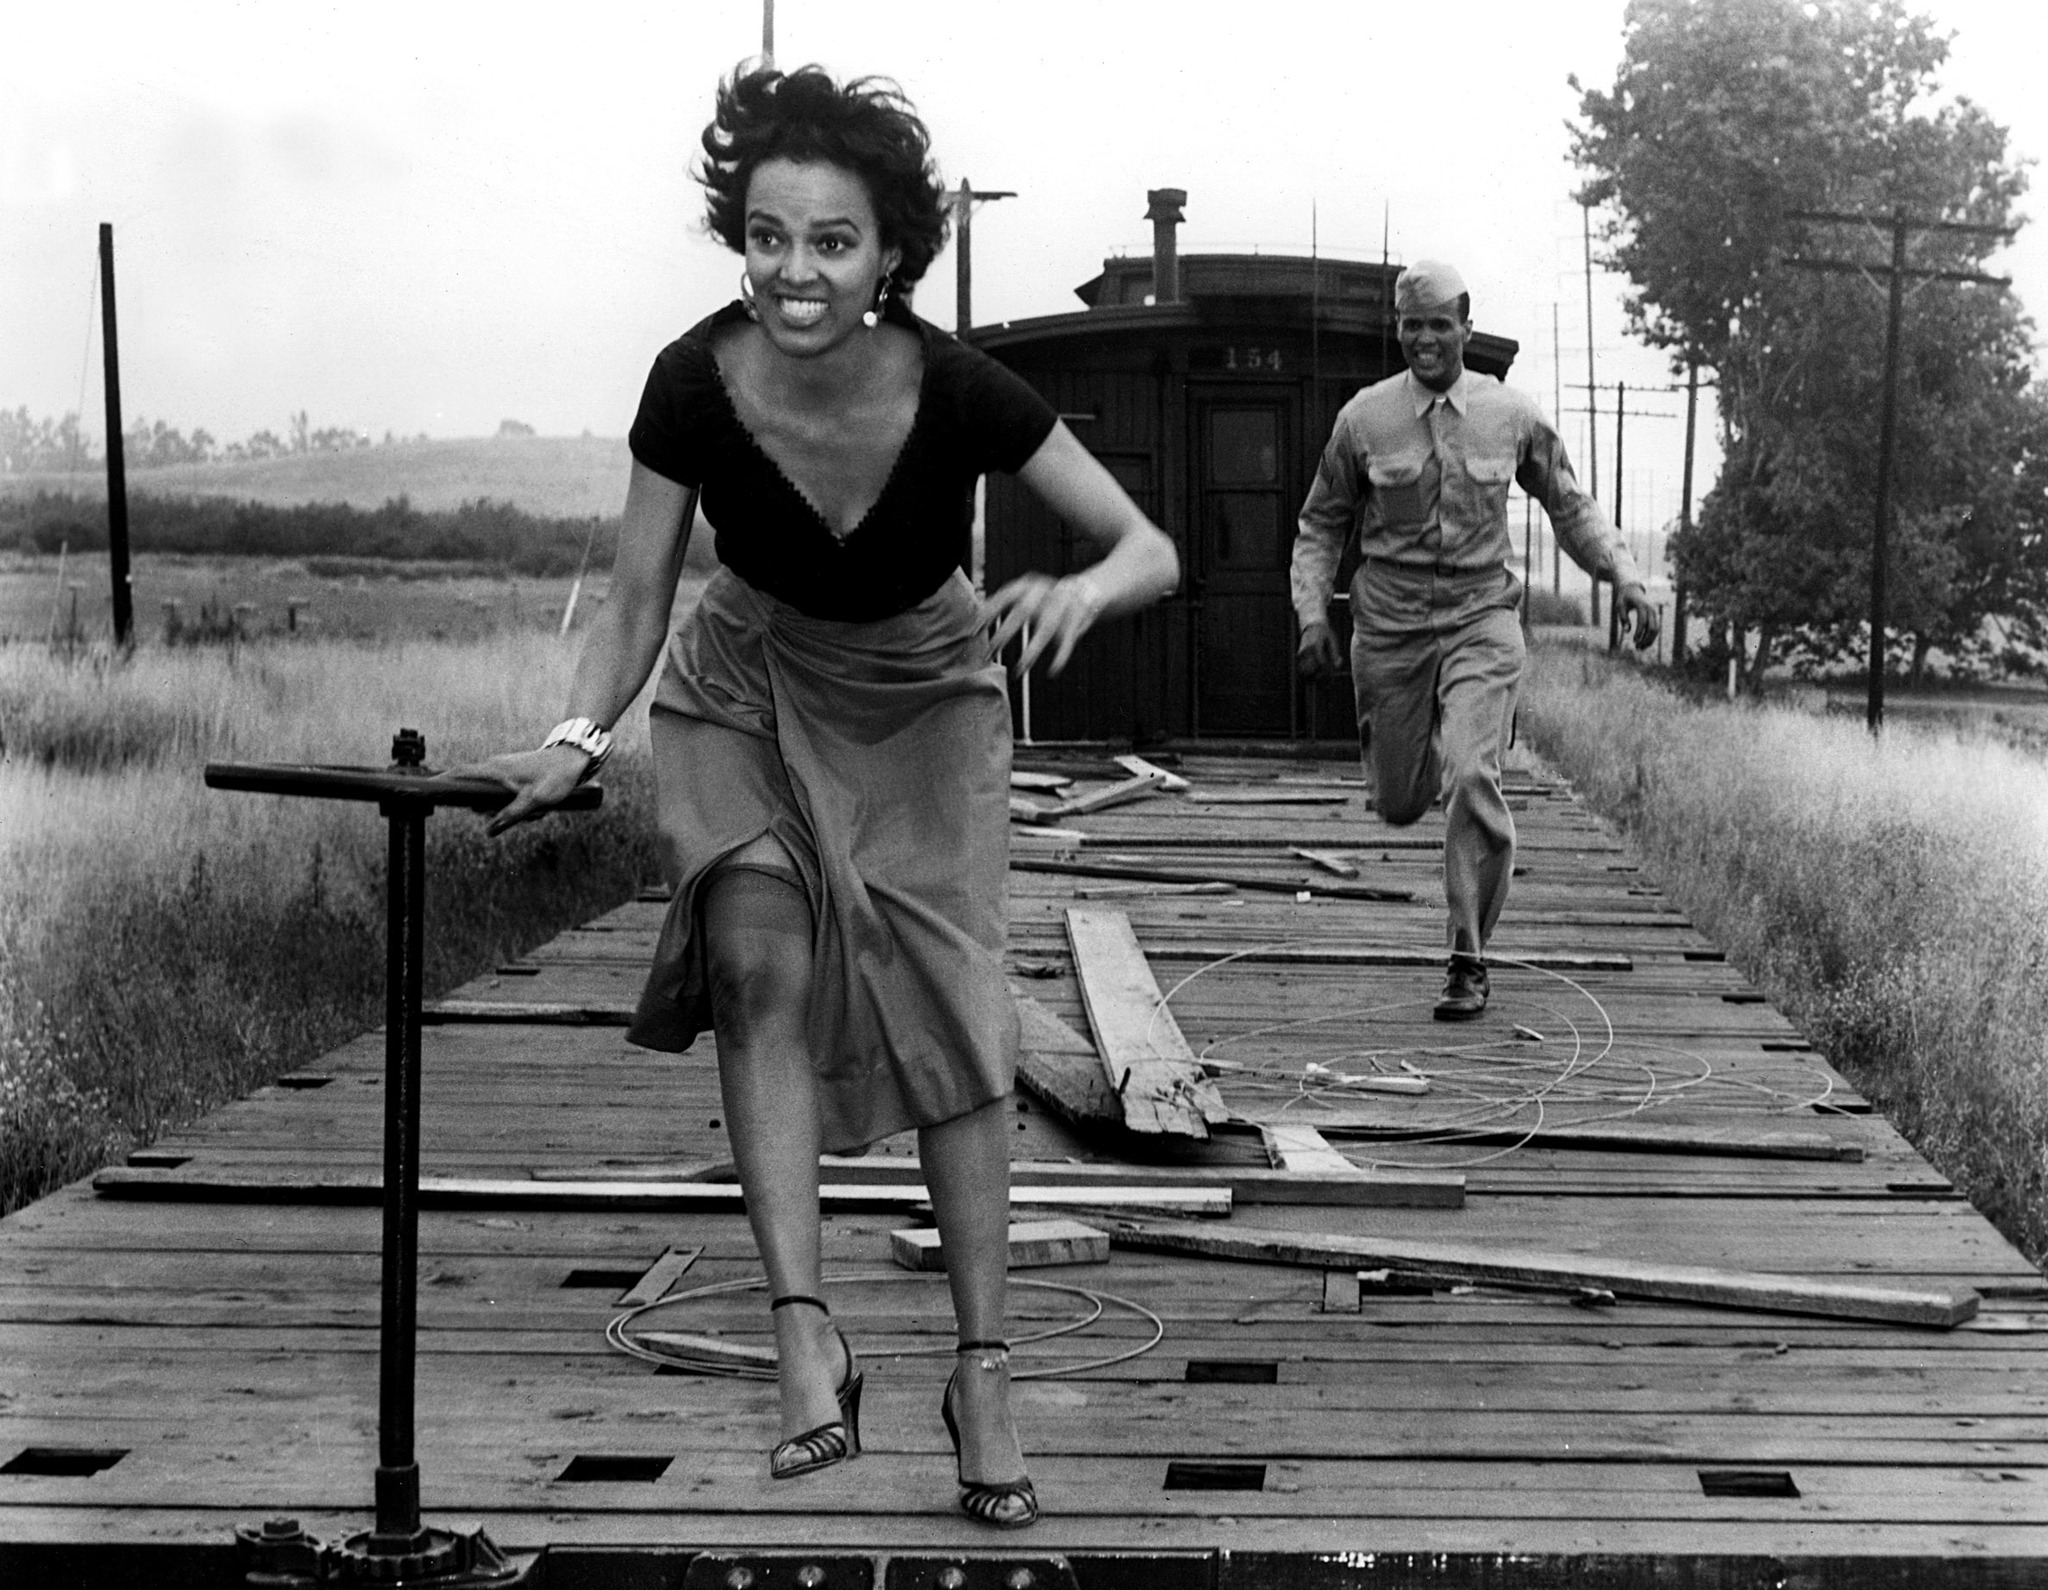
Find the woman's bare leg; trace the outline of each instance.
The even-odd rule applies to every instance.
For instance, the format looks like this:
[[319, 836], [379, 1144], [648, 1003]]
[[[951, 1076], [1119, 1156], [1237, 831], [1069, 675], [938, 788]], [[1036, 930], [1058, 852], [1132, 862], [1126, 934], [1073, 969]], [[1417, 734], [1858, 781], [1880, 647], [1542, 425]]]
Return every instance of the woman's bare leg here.
[[[820, 1294], [819, 1128], [814, 1080], [806, 1036], [811, 979], [812, 920], [807, 899], [798, 887], [755, 871], [733, 870], [716, 875], [706, 892], [704, 919], [726, 1125], [754, 1236], [773, 1296]], [[835, 1395], [845, 1372], [845, 1358], [824, 1313], [797, 1305], [773, 1314], [778, 1354], [782, 1436], [786, 1439], [839, 1418]]]
[[[947, 1277], [962, 1341], [1006, 1339], [1009, 1202], [1010, 1109], [1008, 1099], [995, 1101], [956, 1119], [919, 1130], [920, 1155], [946, 1258]], [[989, 1353], [962, 1354], [954, 1405], [962, 1436], [961, 1476], [969, 1481], [999, 1484], [1023, 1477], [1026, 1471], [1009, 1403], [1008, 1365], [981, 1368]]]

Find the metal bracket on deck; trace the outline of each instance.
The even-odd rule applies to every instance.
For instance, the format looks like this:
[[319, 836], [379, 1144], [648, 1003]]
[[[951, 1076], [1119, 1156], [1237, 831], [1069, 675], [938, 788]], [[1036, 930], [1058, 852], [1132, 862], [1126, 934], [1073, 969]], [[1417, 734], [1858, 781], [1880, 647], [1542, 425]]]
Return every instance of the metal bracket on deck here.
[[272, 1518], [255, 1528], [236, 1529], [237, 1558], [247, 1590], [322, 1590], [336, 1586], [380, 1585], [438, 1590], [539, 1590], [542, 1559], [539, 1554], [509, 1554], [494, 1545], [482, 1528], [462, 1532], [423, 1527], [411, 1541], [390, 1543], [368, 1532], [334, 1544], [320, 1542], [291, 1518]]
[[1057, 1556], [925, 1554], [868, 1556], [744, 1552], [703, 1554], [689, 1563], [683, 1590], [1079, 1590], [1074, 1571], [1065, 1558]]

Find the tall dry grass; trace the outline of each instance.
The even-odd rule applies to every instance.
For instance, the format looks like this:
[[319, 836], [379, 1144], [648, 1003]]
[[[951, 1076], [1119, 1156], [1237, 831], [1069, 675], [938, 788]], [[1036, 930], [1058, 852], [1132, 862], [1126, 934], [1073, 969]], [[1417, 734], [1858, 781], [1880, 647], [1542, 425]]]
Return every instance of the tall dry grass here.
[[[212, 791], [201, 783], [209, 759], [383, 764], [396, 727], [420, 728], [437, 766], [532, 742], [560, 712], [574, 645], [526, 632], [473, 643], [337, 644], [143, 652], [124, 664], [103, 656], [67, 667], [36, 647], [0, 648], [0, 1209], [12, 1208], [313, 1057], [382, 1019], [384, 826], [372, 806]], [[443, 990], [625, 898], [654, 870], [648, 762], [637, 711], [606, 774], [607, 802], [597, 815], [559, 816], [492, 841], [471, 814], [443, 813], [428, 824], [427, 984]]]
[[1689, 704], [1642, 671], [1588, 651], [1558, 647], [1533, 651], [1520, 719], [1531, 740], [1598, 810], [1624, 824], [1675, 899], [1799, 1022], [1820, 1048], [2037, 1265], [2048, 1259], [2048, 855], [2048, 764], [1995, 739], [1896, 726], [1874, 742], [1858, 720], [1770, 707]]

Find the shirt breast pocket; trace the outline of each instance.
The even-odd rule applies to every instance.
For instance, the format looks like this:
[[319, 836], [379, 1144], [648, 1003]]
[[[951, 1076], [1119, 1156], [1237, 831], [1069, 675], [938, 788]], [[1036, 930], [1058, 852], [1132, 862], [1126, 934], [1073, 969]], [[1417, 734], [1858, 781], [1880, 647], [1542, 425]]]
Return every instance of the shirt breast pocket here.
[[1515, 459], [1511, 456], [1468, 455], [1465, 460], [1465, 472], [1474, 498], [1482, 513], [1490, 515], [1504, 512], [1508, 490], [1515, 476]]
[[1421, 460], [1393, 460], [1385, 462], [1371, 462], [1368, 467], [1372, 496], [1380, 524], [1391, 527], [1419, 527], [1425, 517]]

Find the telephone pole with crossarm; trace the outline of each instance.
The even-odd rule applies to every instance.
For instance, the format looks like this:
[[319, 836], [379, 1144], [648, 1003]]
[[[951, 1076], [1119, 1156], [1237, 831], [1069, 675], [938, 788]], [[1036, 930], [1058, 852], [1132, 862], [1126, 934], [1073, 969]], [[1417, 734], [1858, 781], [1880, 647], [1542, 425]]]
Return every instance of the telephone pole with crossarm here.
[[1833, 224], [1851, 224], [1890, 229], [1890, 263], [1878, 266], [1851, 260], [1809, 258], [1784, 261], [1797, 268], [1887, 278], [1887, 326], [1881, 406], [1878, 475], [1873, 531], [1869, 622], [1870, 632], [1866, 724], [1873, 736], [1879, 733], [1883, 722], [1887, 603], [1887, 566], [1892, 503], [1892, 479], [1896, 433], [1898, 375], [1905, 280], [1954, 282], [2008, 289], [2011, 279], [1974, 272], [1909, 268], [1906, 262], [1908, 238], [1917, 231], [2011, 238], [2016, 228], [1912, 218], [1903, 207], [1895, 207], [1888, 216], [1828, 211], [1794, 212], [1791, 219]]

